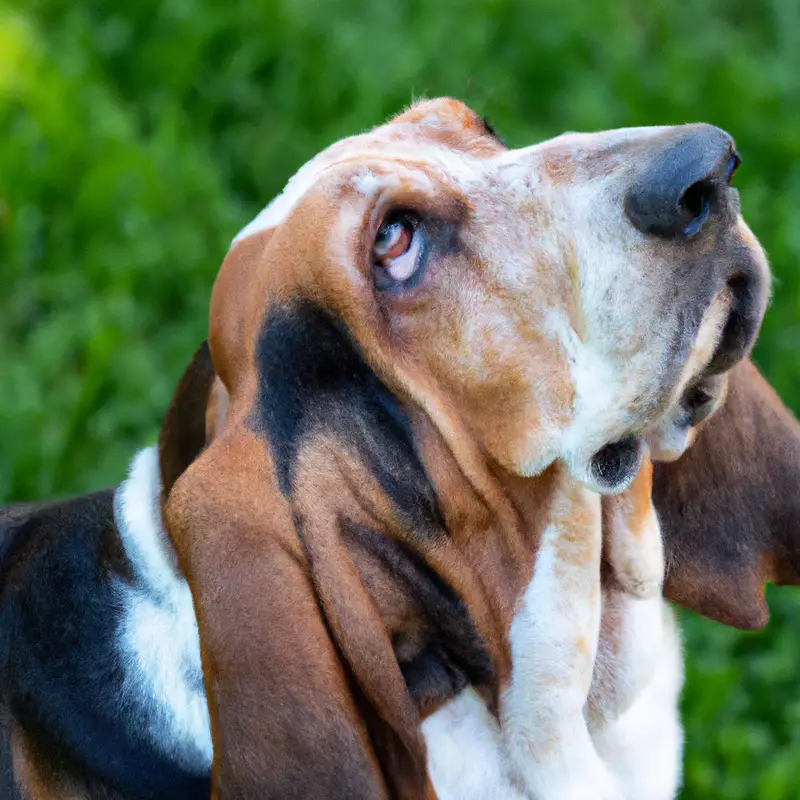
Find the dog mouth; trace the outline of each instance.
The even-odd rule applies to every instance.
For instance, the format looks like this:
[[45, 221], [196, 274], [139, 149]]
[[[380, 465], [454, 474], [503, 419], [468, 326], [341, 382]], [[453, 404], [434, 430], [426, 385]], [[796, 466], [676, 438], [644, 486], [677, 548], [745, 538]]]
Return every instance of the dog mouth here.
[[613, 494], [624, 490], [637, 475], [646, 451], [654, 461], [671, 461], [679, 458], [692, 443], [698, 426], [705, 422], [724, 402], [729, 371], [747, 357], [754, 343], [765, 311], [769, 285], [769, 274], [766, 261], [748, 249], [737, 248], [735, 255], [737, 265], [714, 294], [693, 331], [683, 331], [692, 337], [692, 343], [675, 362], [675, 368], [666, 371], [660, 391], [652, 396], [652, 402], [642, 407], [626, 429], [617, 430], [612, 441], [603, 445], [586, 460], [580, 459], [575, 474], [591, 488], [604, 494]]
[[600, 448], [591, 458], [590, 470], [593, 481], [600, 491], [615, 492], [625, 488], [638, 472], [646, 449], [653, 461], [672, 461], [680, 457], [691, 443], [694, 430], [712, 416], [724, 401], [727, 385], [727, 373], [710, 375], [706, 372], [685, 390], [679, 402], [662, 418], [657, 426], [645, 435], [627, 435]]
[[730, 309], [714, 353], [703, 371], [701, 379], [716, 376], [728, 371], [747, 356], [755, 340], [763, 315], [763, 309], [758, 295], [761, 293], [744, 274], [737, 274], [727, 281], [726, 290], [730, 299]]
[[727, 274], [723, 289], [730, 299], [730, 308], [715, 351], [702, 374], [701, 379], [717, 376], [727, 372], [748, 356], [756, 340], [767, 308], [771, 287], [771, 276], [765, 253], [745, 223], [739, 217], [734, 236], [721, 251], [720, 260], [725, 265]]
[[[681, 375], [675, 386], [671, 405], [678, 403], [693, 414], [706, 402], [703, 386], [713, 378], [725, 374], [748, 356], [756, 340], [766, 310], [771, 284], [769, 268], [764, 252], [742, 220], [738, 217], [738, 221], [730, 230], [730, 235], [725, 235], [707, 261], [699, 260], [698, 265], [716, 274], [717, 285], [696, 325], [686, 325], [678, 335], [681, 344], [674, 350], [681, 362], [683, 353], [688, 352], [688, 357], [681, 367]], [[691, 314], [684, 319], [696, 319]]]
[[694, 427], [703, 422], [712, 414], [719, 404], [721, 394], [724, 390], [725, 374], [708, 374], [688, 388], [681, 399], [679, 405], [686, 418], [687, 427]]
[[598, 489], [605, 489], [609, 491], [620, 491], [635, 477], [642, 460], [644, 448], [644, 441], [641, 437], [630, 435], [606, 445], [596, 452], [591, 458], [590, 465], [591, 476]]
[[694, 382], [685, 390], [679, 402], [665, 414], [656, 426], [649, 431], [646, 440], [650, 456], [653, 461], [673, 461], [680, 457], [692, 443], [696, 430], [724, 403], [727, 387], [727, 372], [719, 375], [705, 375]]
[[713, 349], [695, 365], [698, 369], [684, 384], [677, 399], [646, 437], [651, 456], [657, 460], [675, 460], [691, 443], [691, 431], [711, 416], [721, 405], [725, 396], [728, 372], [750, 354], [763, 314], [763, 306], [759, 297], [764, 289], [740, 273], [728, 280], [724, 288], [712, 302], [724, 302], [727, 306], [727, 312], [718, 331]]
[[694, 345], [687, 360], [682, 366], [682, 373], [677, 385], [670, 390], [671, 401], [664, 397], [664, 405], [651, 423], [622, 432], [612, 441], [605, 444], [591, 456], [587, 465], [588, 477], [594, 489], [602, 493], [614, 493], [624, 490], [638, 473], [646, 449], [655, 460], [673, 460], [681, 455], [691, 442], [691, 429], [712, 413], [717, 406], [718, 384], [725, 380], [712, 374], [717, 364], [725, 363], [731, 356], [725, 337], [725, 330], [735, 326], [733, 303], [730, 290], [726, 287], [716, 295], [706, 311], [695, 337]]
[[679, 395], [659, 417], [657, 421], [642, 431], [628, 433], [598, 449], [590, 459], [589, 468], [592, 481], [600, 492], [617, 492], [626, 487], [638, 472], [646, 449], [654, 460], [670, 461], [679, 457], [691, 443], [693, 429], [714, 413], [724, 396], [727, 369], [739, 362], [749, 350], [749, 346], [743, 346], [741, 334], [741, 322], [731, 290], [727, 287], [717, 295], [709, 308], [708, 328], [699, 333], [695, 351], [685, 366], [686, 372]]

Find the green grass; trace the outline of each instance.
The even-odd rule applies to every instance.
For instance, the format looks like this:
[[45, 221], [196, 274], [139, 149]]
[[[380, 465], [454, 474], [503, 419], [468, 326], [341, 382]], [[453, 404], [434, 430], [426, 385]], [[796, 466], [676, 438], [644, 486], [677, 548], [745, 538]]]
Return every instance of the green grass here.
[[[0, 501], [63, 495], [117, 482], [133, 449], [153, 439], [178, 377], [206, 330], [209, 289], [231, 237], [311, 154], [338, 137], [372, 126], [420, 95], [455, 94], [489, 117], [512, 145], [529, 143], [562, 131], [706, 120], [725, 127], [736, 137], [744, 162], [737, 178], [746, 216], [769, 253], [778, 279], [756, 359], [788, 404], [800, 409], [800, 108], [800, 4], [795, 0], [729, 0], [725, 3], [621, 0], [452, 1], [274, 0], [258, 3], [233, 0], [131, 0], [110, 4], [73, 0], [0, 0]], [[786, 589], [770, 593], [775, 618], [765, 633], [744, 635], [685, 614], [689, 679], [684, 700], [688, 736], [684, 798], [770, 800], [800, 797], [800, 594]]]

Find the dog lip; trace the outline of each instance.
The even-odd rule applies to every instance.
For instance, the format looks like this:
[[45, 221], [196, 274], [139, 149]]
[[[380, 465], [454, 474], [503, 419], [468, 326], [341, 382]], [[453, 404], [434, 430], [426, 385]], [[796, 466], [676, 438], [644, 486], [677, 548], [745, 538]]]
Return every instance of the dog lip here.
[[600, 486], [611, 489], [617, 487], [624, 487], [635, 475], [642, 457], [643, 449], [643, 438], [633, 435], [629, 435], [606, 445], [598, 450], [591, 458], [590, 469], [595, 482]]
[[765, 313], [769, 295], [770, 280], [768, 267], [758, 254], [740, 246], [735, 258], [735, 266], [725, 282], [732, 296], [732, 304], [715, 351], [704, 372], [704, 377], [709, 377], [725, 373], [748, 356], [757, 337]]
[[686, 415], [687, 427], [693, 427], [708, 418], [718, 405], [718, 398], [724, 379], [724, 375], [705, 375], [702, 379], [698, 380], [688, 388], [681, 399], [680, 404]]
[[717, 409], [721, 392], [724, 392], [724, 382], [726, 378], [726, 373], [714, 374], [704, 371], [704, 373], [691, 383], [684, 391], [677, 405], [679, 414], [675, 415], [672, 423], [688, 430], [704, 421]]
[[[724, 333], [711, 359], [702, 373], [694, 383], [696, 384], [708, 379], [719, 376], [729, 371], [748, 356], [755, 337], [737, 331], [735, 335], [736, 342], [735, 346], [729, 347], [726, 342]], [[738, 327], [738, 323], [728, 322], [725, 331], [731, 330], [734, 325]]]

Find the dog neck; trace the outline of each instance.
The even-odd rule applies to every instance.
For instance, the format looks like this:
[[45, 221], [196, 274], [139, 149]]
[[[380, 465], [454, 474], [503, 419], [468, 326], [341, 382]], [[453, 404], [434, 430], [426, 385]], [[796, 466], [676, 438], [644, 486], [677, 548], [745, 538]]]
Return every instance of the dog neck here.
[[[447, 570], [444, 576], [459, 587], [471, 613], [484, 623], [480, 626], [489, 639], [495, 643], [500, 683], [505, 684], [509, 669], [508, 633], [511, 622], [532, 576], [541, 536], [548, 524], [554, 504], [573, 488], [573, 482], [557, 463], [535, 478], [516, 477], [482, 457], [471, 457], [468, 469], [463, 466], [463, 437], [453, 448], [428, 417], [412, 415], [415, 440], [427, 474], [436, 491], [450, 541], [459, 555], [459, 570]], [[465, 586], [464, 573], [474, 575], [473, 585], [482, 589], [482, 598]]]

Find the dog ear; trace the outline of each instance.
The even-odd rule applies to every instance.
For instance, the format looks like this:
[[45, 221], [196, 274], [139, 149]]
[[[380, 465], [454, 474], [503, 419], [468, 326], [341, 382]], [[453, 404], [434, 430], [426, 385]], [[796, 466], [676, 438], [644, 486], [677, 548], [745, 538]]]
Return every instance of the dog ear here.
[[415, 452], [410, 428], [398, 403], [370, 370], [339, 323], [317, 307], [299, 303], [269, 310], [251, 355], [238, 357], [255, 372], [230, 392], [228, 421], [214, 440], [177, 481], [169, 497], [166, 516], [196, 607], [215, 748], [213, 780], [217, 796], [335, 798], [433, 798], [418, 710], [467, 683], [492, 683], [492, 661], [464, 606], [444, 582], [428, 570], [420, 552], [448, 547], [433, 488]]
[[758, 629], [767, 623], [768, 611], [764, 596], [764, 582], [800, 586], [800, 426], [751, 362], [746, 360], [730, 373], [727, 399], [722, 408], [699, 429], [694, 444], [676, 462], [655, 464], [653, 499], [659, 515], [665, 546], [667, 571], [664, 592], [668, 598], [685, 607], [716, 620], [743, 629]]
[[205, 340], [197, 350], [180, 380], [161, 427], [158, 444], [159, 460], [162, 484], [162, 497], [166, 498], [175, 482], [207, 445], [207, 417], [215, 381], [215, 374], [208, 344]]

